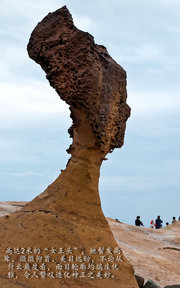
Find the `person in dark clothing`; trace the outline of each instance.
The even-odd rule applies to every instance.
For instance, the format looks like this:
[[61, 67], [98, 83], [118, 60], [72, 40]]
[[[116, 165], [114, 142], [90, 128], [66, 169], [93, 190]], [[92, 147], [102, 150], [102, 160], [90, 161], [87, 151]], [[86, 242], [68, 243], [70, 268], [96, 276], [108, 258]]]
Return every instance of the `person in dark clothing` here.
[[135, 226], [144, 226], [141, 220], [140, 221], [140, 216], [137, 216], [135, 222]]
[[156, 229], [158, 229], [162, 228], [162, 224], [163, 222], [160, 218], [160, 216], [157, 216], [156, 223]]
[[172, 217], [172, 224], [176, 222], [177, 222], [176, 217]]

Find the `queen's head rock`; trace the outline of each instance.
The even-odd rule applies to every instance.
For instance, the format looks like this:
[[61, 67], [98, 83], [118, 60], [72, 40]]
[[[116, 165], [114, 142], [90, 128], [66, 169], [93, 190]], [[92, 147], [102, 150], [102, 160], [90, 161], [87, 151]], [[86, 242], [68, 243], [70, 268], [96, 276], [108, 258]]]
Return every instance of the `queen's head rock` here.
[[123, 145], [126, 122], [130, 114], [130, 109], [126, 102], [127, 95], [126, 88], [126, 71], [112, 59], [104, 46], [95, 44], [93, 37], [88, 33], [81, 31], [74, 26], [72, 16], [65, 6], [47, 15], [36, 27], [32, 33], [28, 45], [28, 55], [42, 67], [50, 84], [61, 98], [70, 106], [72, 125], [69, 129], [69, 133], [72, 138], [72, 143], [67, 150], [71, 155], [66, 168], [53, 183], [49, 185], [45, 191], [15, 213], [0, 219], [0, 234], [2, 238], [0, 249], [0, 254], [5, 253], [6, 247], [13, 249], [17, 247], [22, 248], [26, 246], [26, 250], [15, 250], [17, 255], [11, 254], [7, 256], [13, 257], [13, 266], [18, 260], [19, 255], [17, 251], [28, 253], [28, 247], [32, 249], [32, 255], [39, 250], [44, 260], [48, 250], [52, 258], [44, 267], [44, 279], [40, 270], [34, 271], [30, 262], [30, 268], [27, 272], [22, 264], [22, 269], [15, 270], [15, 277], [8, 273], [8, 262], [0, 259], [0, 283], [3, 288], [24, 287], [32, 288], [47, 287], [59, 288], [74, 287], [88, 288], [92, 287], [105, 288], [137, 288], [137, 284], [132, 267], [123, 255], [115, 240], [102, 211], [98, 188], [100, 173], [100, 167], [107, 154]]
[[[46, 76], [49, 81], [51, 86], [55, 89], [61, 98], [69, 104], [72, 114], [73, 125], [69, 130], [71, 137], [75, 138], [74, 142], [78, 141], [76, 138], [76, 133], [85, 133], [85, 131], [78, 131], [81, 127], [81, 122], [84, 122], [83, 116], [90, 126], [95, 137], [95, 143], [89, 143], [89, 146], [96, 144], [100, 150], [107, 154], [115, 148], [120, 148], [123, 144], [126, 121], [130, 114], [130, 109], [126, 102], [127, 95], [126, 88], [126, 71], [112, 59], [104, 46], [95, 44], [94, 39], [90, 34], [79, 30], [74, 26], [72, 18], [67, 8], [64, 7], [52, 13], [48, 14], [37, 26], [32, 33], [28, 46], [28, 50], [29, 56], [39, 64], [46, 73]], [[74, 145], [71, 146], [71, 153], [73, 154]]]

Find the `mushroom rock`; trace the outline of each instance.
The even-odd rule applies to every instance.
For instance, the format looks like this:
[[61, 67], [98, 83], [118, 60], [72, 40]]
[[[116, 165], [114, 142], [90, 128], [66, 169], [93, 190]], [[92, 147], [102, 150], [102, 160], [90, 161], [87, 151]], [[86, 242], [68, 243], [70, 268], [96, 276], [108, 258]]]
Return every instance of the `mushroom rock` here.
[[[18, 248], [9, 256], [9, 261], [0, 259], [0, 281], [1, 287], [26, 287], [30, 288], [49, 287], [81, 287], [86, 288], [95, 287], [134, 288], [138, 287], [132, 267], [119, 249], [101, 209], [98, 187], [100, 172], [100, 167], [107, 153], [112, 152], [114, 148], [119, 148], [123, 145], [126, 122], [130, 114], [130, 109], [126, 102], [127, 95], [126, 88], [126, 72], [110, 56], [104, 46], [95, 44], [93, 37], [88, 33], [81, 31], [74, 26], [72, 17], [65, 5], [56, 11], [47, 15], [36, 27], [31, 35], [28, 46], [29, 56], [40, 65], [46, 74], [51, 86], [55, 89], [62, 100], [69, 104], [73, 123], [68, 132], [73, 140], [67, 152], [72, 155], [65, 170], [61, 170], [61, 174], [44, 192], [28, 203], [20, 210], [13, 214], [0, 218], [0, 231], [1, 239], [0, 254], [4, 255], [7, 247], [13, 251], [14, 247], [24, 248], [17, 254]], [[36, 256], [37, 251], [46, 259], [47, 247], [54, 258], [47, 262], [42, 279], [42, 271], [33, 271], [32, 266], [26, 271], [27, 266], [16, 269], [14, 275], [8, 269], [8, 264], [15, 264], [23, 252], [30, 253], [27, 247], [31, 248], [31, 256]], [[68, 262], [68, 253], [72, 256], [75, 262]], [[57, 271], [57, 265], [61, 265], [61, 269]], [[38, 247], [42, 250], [34, 250]]]

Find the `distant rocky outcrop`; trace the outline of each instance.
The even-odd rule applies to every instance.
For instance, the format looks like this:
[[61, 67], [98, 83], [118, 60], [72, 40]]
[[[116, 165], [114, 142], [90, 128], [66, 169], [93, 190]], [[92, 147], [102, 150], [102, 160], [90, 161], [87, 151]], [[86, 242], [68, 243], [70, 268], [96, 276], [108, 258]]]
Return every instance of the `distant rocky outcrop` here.
[[126, 122], [130, 114], [130, 109], [126, 103], [126, 72], [110, 56], [104, 46], [95, 44], [92, 36], [79, 30], [74, 26], [72, 18], [67, 8], [64, 7], [54, 12], [49, 14], [39, 23], [32, 33], [28, 46], [28, 52], [30, 57], [42, 66], [46, 74], [51, 86], [56, 89], [59, 96], [70, 105], [71, 115], [73, 122], [69, 132], [74, 141], [68, 150], [71, 156], [66, 168], [54, 182], [41, 194], [17, 212], [0, 219], [0, 232], [1, 238], [0, 255], [5, 254], [4, 259], [0, 257], [0, 286], [4, 288], [25, 287], [31, 288], [48, 287], [58, 288], [75, 287], [88, 288], [92, 287], [107, 288], [138, 288], [133, 269], [118, 247], [107, 222], [102, 212], [98, 189], [98, 185], [100, 173], [100, 167], [107, 154], [123, 145]]

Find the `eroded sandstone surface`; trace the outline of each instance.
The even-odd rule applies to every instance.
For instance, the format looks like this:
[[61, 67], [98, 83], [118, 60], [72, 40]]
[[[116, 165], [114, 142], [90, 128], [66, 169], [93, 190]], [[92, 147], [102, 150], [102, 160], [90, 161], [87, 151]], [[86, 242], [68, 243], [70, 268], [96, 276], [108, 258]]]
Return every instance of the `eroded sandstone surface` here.
[[[28, 46], [28, 52], [30, 57], [41, 65], [51, 86], [55, 89], [60, 97], [70, 105], [71, 115], [73, 123], [69, 131], [73, 141], [67, 152], [72, 154], [66, 168], [60, 175], [45, 191], [14, 214], [5, 216], [0, 219], [0, 228], [1, 242], [0, 251], [1, 257], [7, 247], [15, 249], [16, 253], [6, 255], [11, 259], [0, 259], [0, 283], [2, 287], [26, 287], [30, 288], [49, 287], [81, 287], [85, 288], [92, 287], [136, 288], [137, 284], [133, 274], [133, 268], [123, 255], [120, 249], [117, 254], [117, 244], [102, 212], [98, 189], [98, 185], [100, 173], [100, 167], [107, 153], [112, 152], [114, 148], [123, 146], [126, 121], [130, 114], [130, 110], [126, 102], [126, 72], [109, 55], [105, 47], [95, 44], [92, 36], [79, 30], [74, 26], [72, 18], [67, 8], [64, 7], [47, 15], [36, 27], [32, 33]], [[30, 263], [30, 268], [28, 271], [25, 259], [17, 269], [16, 263], [23, 252], [35, 257], [35, 262]], [[41, 248], [42, 257], [45, 262], [48, 247], [51, 259], [43, 270], [36, 258], [38, 252], [37, 247]], [[88, 256], [91, 250], [90, 262], [84, 263], [66, 263], [70, 253], [74, 258]], [[92, 253], [92, 248], [98, 251], [99, 248], [104, 248], [106, 258], [112, 256], [115, 260], [108, 258], [107, 263], [99, 263], [100, 252]], [[7, 273], [7, 267], [12, 268], [9, 264], [15, 265], [15, 277], [10, 277], [11, 273]], [[67, 273], [60, 277], [62, 270], [59, 266], [69, 264], [71, 268], [65, 269]], [[110, 264], [110, 276], [106, 277], [109, 270], [105, 268], [104, 264]], [[118, 265], [117, 269], [112, 268], [113, 263]], [[72, 264], [80, 265], [76, 270]], [[101, 270], [99, 264], [104, 265]], [[95, 268], [90, 270], [89, 265]], [[79, 264], [84, 264], [85, 269]], [[18, 249], [25, 247], [25, 250]], [[112, 249], [112, 254], [108, 248]], [[65, 257], [63, 261], [61, 256]]]
[[136, 274], [142, 276], [146, 281], [151, 279], [161, 287], [168, 285], [179, 285], [180, 283], [180, 238], [180, 221], [177, 222], [161, 229], [156, 229], [141, 227], [134, 226], [123, 223], [118, 222], [108, 217], [108, 222], [110, 226], [118, 245], [122, 248], [123, 252], [127, 258], [133, 266]]

